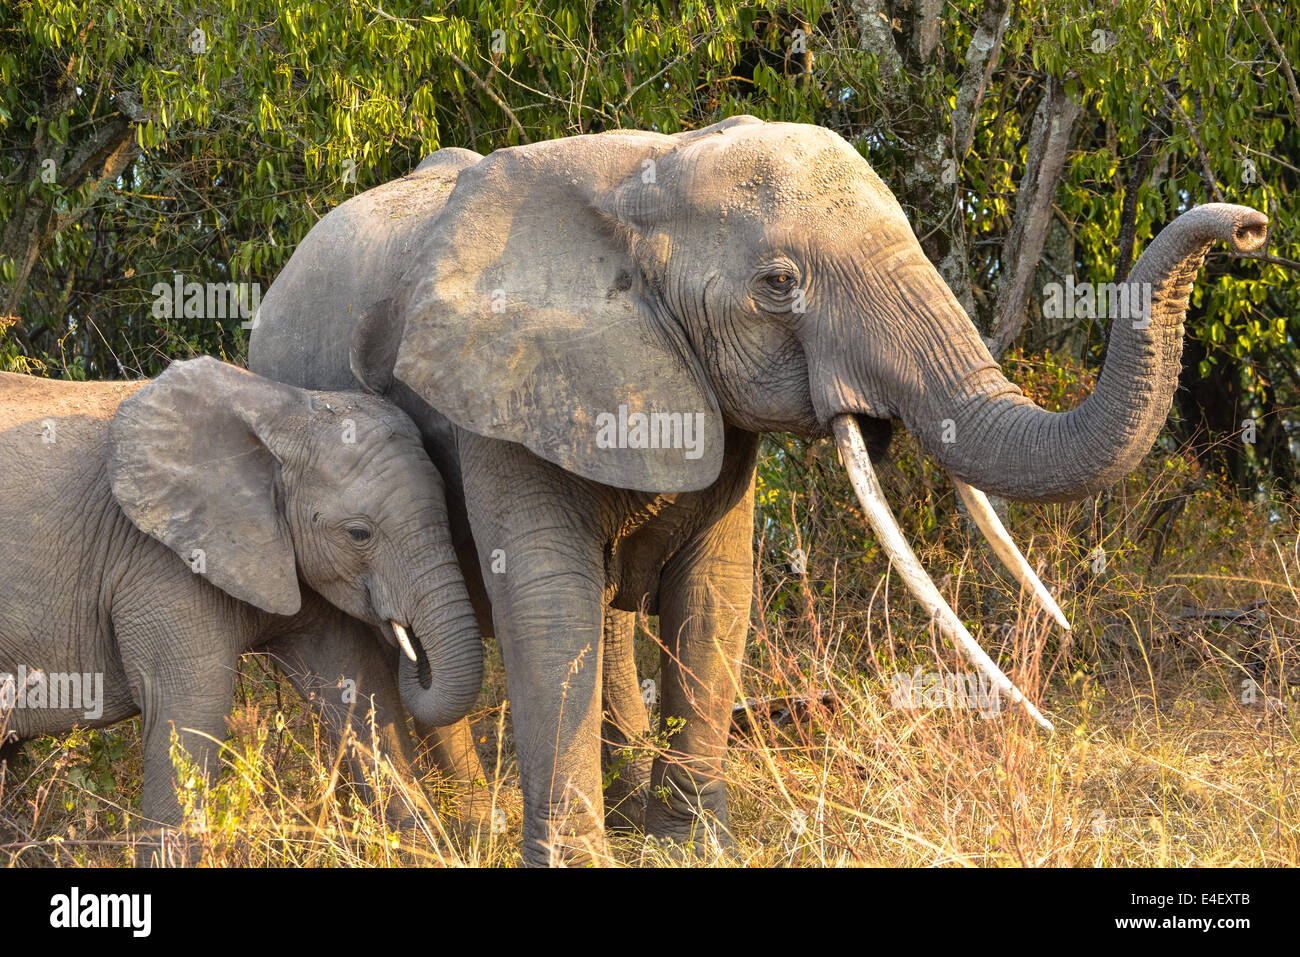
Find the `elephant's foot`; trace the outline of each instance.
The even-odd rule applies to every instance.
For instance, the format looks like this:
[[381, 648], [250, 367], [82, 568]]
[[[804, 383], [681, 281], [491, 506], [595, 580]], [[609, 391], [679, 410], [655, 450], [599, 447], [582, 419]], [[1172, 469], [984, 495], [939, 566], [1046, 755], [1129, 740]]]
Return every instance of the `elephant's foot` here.
[[510, 827], [508, 821], [518, 818], [518, 795], [514, 801], [515, 814], [511, 814], [501, 798], [505, 796], [497, 792], [495, 799], [490, 785], [481, 779], [470, 782], [456, 782], [447, 803], [449, 812], [445, 819], [461, 840], [469, 844], [486, 842], [493, 834], [500, 837], [506, 834]]
[[679, 866], [730, 865], [737, 860], [733, 838], [724, 828], [701, 821], [695, 829], [694, 836], [681, 840], [665, 836], [646, 835], [639, 861], [640, 866]]
[[182, 828], [162, 827], [150, 830], [140, 835], [134, 843], [134, 863], [136, 867], [159, 868], [198, 867], [202, 858], [202, 847], [199, 839]]
[[606, 794], [605, 811], [605, 825], [607, 832], [621, 834], [637, 834], [645, 832], [646, 810], [649, 790], [648, 785], [625, 791], [617, 795]]
[[[420, 822], [415, 810], [407, 800], [398, 794], [389, 798], [383, 809], [383, 818], [385, 826], [391, 831], [398, 832], [415, 829], [419, 827]], [[353, 784], [352, 787], [363, 804], [367, 804], [374, 800], [375, 796], [373, 790], [367, 787], [361, 787]]]
[[499, 816], [495, 812], [502, 809], [495, 808], [485, 782], [475, 782], [461, 788], [453, 810], [453, 819], [465, 834], [490, 834], [495, 823], [500, 831], [500, 818], [504, 816], [504, 810]]
[[526, 843], [523, 860], [526, 867], [548, 867], [583, 868], [608, 866], [611, 859], [603, 831], [583, 835], [561, 834], [545, 841]]
[[437, 833], [441, 830], [467, 847], [487, 840], [490, 835], [502, 835], [507, 831], [508, 811], [501, 806], [499, 794], [495, 803], [488, 784], [480, 779], [472, 782], [437, 782], [426, 791], [419, 782], [411, 781], [412, 792], [391, 795], [384, 808], [384, 821], [390, 830], [397, 832]]
[[719, 855], [731, 856], [736, 847], [727, 825], [725, 782], [718, 779], [700, 780], [678, 765], [668, 765], [660, 775], [658, 785], [652, 788], [645, 808], [645, 828], [648, 846], [667, 851], [676, 860], [683, 851], [709, 860]]
[[651, 758], [649, 754], [642, 757], [621, 749], [607, 755], [605, 774], [609, 781], [605, 789], [605, 826], [607, 831], [617, 833], [644, 833], [646, 820], [646, 809], [650, 791]]
[[602, 823], [591, 813], [570, 815], [560, 819], [549, 819], [543, 814], [531, 815], [525, 812], [523, 860], [526, 867], [596, 867], [607, 866], [611, 860]]

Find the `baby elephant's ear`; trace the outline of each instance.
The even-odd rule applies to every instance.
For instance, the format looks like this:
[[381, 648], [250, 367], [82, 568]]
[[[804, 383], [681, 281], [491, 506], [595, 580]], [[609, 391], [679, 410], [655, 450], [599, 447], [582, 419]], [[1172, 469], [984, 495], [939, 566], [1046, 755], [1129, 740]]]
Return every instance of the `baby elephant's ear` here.
[[163, 374], [121, 404], [109, 429], [109, 473], [113, 494], [126, 515], [138, 528], [175, 551], [193, 570], [230, 595], [274, 614], [294, 614], [301, 606], [293, 542], [284, 514], [278, 461], [269, 444], [289, 417], [309, 412], [307, 393], [263, 378], [207, 357], [173, 363]]

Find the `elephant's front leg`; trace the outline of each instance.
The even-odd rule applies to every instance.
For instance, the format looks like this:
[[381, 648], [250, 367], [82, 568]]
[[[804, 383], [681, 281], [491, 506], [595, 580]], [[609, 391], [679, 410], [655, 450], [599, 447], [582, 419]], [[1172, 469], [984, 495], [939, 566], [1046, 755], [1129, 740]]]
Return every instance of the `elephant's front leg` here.
[[661, 729], [668, 739], [668, 750], [655, 759], [646, 813], [646, 834], [683, 843], [713, 834], [724, 844], [728, 843], [724, 765], [733, 706], [740, 690], [740, 661], [748, 627], [753, 583], [753, 479], [747, 491], [721, 520], [682, 550], [664, 569], [660, 587], [660, 624], [662, 655]]
[[[595, 569], [543, 570], [525, 559], [493, 597], [498, 639], [503, 653], [524, 806], [524, 862], [551, 865], [602, 860], [605, 855], [600, 757], [602, 601]], [[516, 532], [512, 540], [524, 555], [538, 545]]]
[[431, 758], [446, 784], [452, 788], [456, 796], [458, 808], [458, 820], [463, 831], [470, 835], [488, 833], [493, 826], [494, 804], [494, 789], [489, 782], [474, 742], [473, 732], [467, 719], [463, 719], [452, 726], [434, 727], [414, 721], [420, 752]]
[[[142, 714], [143, 780], [142, 813], [146, 829], [157, 830], [157, 840], [146, 843], [136, 862], [151, 865], [197, 863], [198, 847], [180, 831], [185, 823], [182, 799], [201, 801], [203, 785], [211, 783], [219, 769], [219, 751], [227, 733], [226, 720], [232, 709], [237, 659], [234, 654], [219, 654], [220, 638], [204, 635], [183, 647], [213, 649], [206, 653], [192, 654], [179, 666], [171, 656], [134, 658], [129, 655], [123, 657], [133, 697]], [[137, 642], [128, 634], [125, 642], [129, 648]], [[173, 734], [180, 751], [173, 752]]]
[[605, 573], [598, 518], [601, 509], [572, 477], [516, 445], [464, 435], [460, 443], [470, 519], [492, 607], [494, 629], [504, 660], [524, 810], [524, 861], [530, 865], [601, 861], [605, 856], [600, 757], [602, 644]]
[[524, 856], [526, 863], [551, 865], [601, 859], [605, 856], [600, 758], [600, 705], [602, 606], [597, 567], [560, 569], [564, 563], [529, 537], [515, 532], [511, 539], [521, 558], [493, 598], [497, 634], [503, 653], [524, 806]]

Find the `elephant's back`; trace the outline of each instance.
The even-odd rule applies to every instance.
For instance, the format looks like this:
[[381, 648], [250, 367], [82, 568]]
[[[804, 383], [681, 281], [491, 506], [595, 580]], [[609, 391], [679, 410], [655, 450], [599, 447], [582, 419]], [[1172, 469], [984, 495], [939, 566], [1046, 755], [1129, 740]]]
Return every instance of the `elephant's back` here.
[[34, 526], [55, 529], [101, 500], [108, 501], [106, 466], [109, 425], [120, 403], [147, 384], [148, 380], [130, 381], [84, 382], [42, 379], [34, 376], [0, 373], [0, 526], [7, 526], [8, 534], [0, 533], [0, 552], [13, 553]]
[[82, 417], [97, 420], [111, 419], [120, 403], [145, 385], [149, 380], [91, 382], [45, 379], [34, 376], [0, 372], [0, 430], [48, 419]]
[[51, 508], [70, 502], [84, 503], [86, 486], [101, 479], [105, 467], [108, 427], [121, 402], [147, 384], [149, 380], [131, 381], [85, 382], [43, 379], [34, 376], [0, 373], [0, 482], [6, 493], [0, 504], [9, 514], [29, 514], [41, 502]]
[[[72, 382], [0, 373], [0, 594], [0, 637], [11, 643], [6, 651], [47, 641], [72, 649], [97, 647], [92, 636], [102, 637], [95, 615], [101, 580], [96, 562], [114, 542], [117, 512], [109, 486], [106, 467], [109, 425], [120, 402], [143, 386], [145, 382]], [[81, 666], [81, 659], [68, 658], [71, 665]]]
[[380, 300], [395, 297], [398, 282], [423, 247], [456, 182], [459, 171], [475, 162], [478, 155], [467, 150], [451, 149], [436, 152], [422, 162], [415, 172], [357, 195], [323, 217], [305, 237], [262, 300], [249, 345], [249, 370], [298, 387], [333, 390], [357, 388], [349, 367], [348, 354], [354, 323]]

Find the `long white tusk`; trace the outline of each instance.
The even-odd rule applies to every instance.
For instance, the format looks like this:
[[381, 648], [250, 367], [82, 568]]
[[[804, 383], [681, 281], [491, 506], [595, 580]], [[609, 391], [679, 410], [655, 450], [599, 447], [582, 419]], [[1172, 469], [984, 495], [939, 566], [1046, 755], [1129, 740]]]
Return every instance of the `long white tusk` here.
[[1066, 631], [1070, 631], [1071, 627], [1058, 604], [1034, 571], [1009, 535], [984, 493], [955, 477], [950, 476], [957, 492], [964, 502], [969, 513], [988, 541], [996, 555], [1023, 587], [1030, 589], [1041, 607]]
[[1021, 703], [1033, 719], [1048, 731], [1054, 731], [1053, 726], [1010, 680], [980, 646], [948, 605], [906, 541], [885, 498], [869, 459], [859, 427], [851, 415], [839, 415], [831, 421], [842, 459], [857, 497], [877, 538], [908, 588], [937, 623], [942, 631], [998, 691], [1015, 703]]
[[412, 662], [416, 662], [418, 659], [405, 628], [395, 621], [390, 620], [390, 624], [393, 629], [401, 649]]

